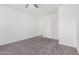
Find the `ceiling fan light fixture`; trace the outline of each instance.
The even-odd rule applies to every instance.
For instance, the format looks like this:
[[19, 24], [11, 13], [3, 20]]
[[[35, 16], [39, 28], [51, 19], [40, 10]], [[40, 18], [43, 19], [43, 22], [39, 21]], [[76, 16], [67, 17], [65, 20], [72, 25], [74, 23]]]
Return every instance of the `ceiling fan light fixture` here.
[[25, 8], [28, 8], [29, 4], [27, 4], [26, 3]]
[[38, 8], [38, 5], [36, 4], [33, 5], [37, 8]]
[[[27, 4], [26, 3], [25, 8], [28, 8], [29, 6], [29, 4]], [[37, 4], [32, 4], [37, 8], [39, 8]]]

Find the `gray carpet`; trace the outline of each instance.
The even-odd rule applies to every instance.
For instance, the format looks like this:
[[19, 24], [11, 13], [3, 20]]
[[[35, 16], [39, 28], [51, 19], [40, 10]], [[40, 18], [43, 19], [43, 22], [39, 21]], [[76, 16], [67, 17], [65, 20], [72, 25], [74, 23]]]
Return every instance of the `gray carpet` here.
[[71, 47], [63, 45], [59, 45], [57, 40], [46, 38], [40, 37], [36, 37], [34, 38], [26, 39], [24, 40], [9, 44], [2, 46], [0, 46], [0, 55], [78, 55], [78, 53], [76, 49], [76, 48]]

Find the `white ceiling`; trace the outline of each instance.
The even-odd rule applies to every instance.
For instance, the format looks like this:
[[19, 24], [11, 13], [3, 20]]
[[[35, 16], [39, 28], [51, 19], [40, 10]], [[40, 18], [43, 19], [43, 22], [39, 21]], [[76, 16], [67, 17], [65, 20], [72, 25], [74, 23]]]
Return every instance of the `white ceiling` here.
[[30, 4], [28, 8], [25, 8], [25, 5], [27, 4], [9, 4], [9, 6], [19, 10], [23, 12], [37, 17], [44, 16], [50, 14], [52, 14], [58, 11], [58, 6], [59, 8], [60, 4], [38, 4], [39, 8], [34, 8], [36, 7], [32, 4]]

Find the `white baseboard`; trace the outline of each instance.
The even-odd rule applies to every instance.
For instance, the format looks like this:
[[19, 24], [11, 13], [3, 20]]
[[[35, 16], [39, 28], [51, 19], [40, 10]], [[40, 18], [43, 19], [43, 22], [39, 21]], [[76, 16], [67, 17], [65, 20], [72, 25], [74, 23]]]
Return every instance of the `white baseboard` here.
[[4, 43], [0, 43], [0, 46], [3, 46], [9, 44], [16, 42], [23, 40], [29, 39], [32, 38], [39, 37], [41, 35], [36, 36], [35, 34], [34, 36], [30, 36], [22, 39], [18, 39], [10, 41], [5, 41]]
[[67, 44], [67, 42], [59, 41], [59, 44], [68, 46], [72, 47], [77, 48], [77, 45], [75, 45]]
[[77, 48], [78, 54], [79, 52], [79, 48]]
[[54, 39], [58, 40], [58, 38], [55, 38], [51, 36], [42, 36], [44, 37], [52, 39]]

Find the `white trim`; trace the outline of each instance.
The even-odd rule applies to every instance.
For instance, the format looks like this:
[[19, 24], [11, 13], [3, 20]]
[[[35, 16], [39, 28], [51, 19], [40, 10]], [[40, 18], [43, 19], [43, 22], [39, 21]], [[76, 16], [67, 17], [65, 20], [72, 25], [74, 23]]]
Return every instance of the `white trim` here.
[[79, 48], [77, 48], [78, 54], [79, 52]]

